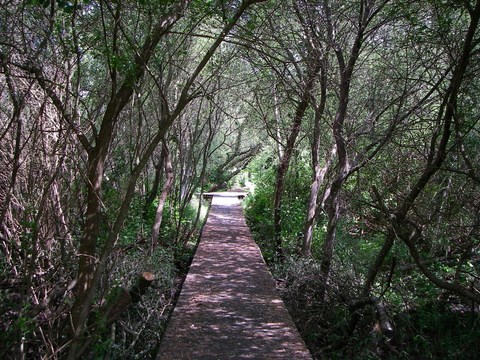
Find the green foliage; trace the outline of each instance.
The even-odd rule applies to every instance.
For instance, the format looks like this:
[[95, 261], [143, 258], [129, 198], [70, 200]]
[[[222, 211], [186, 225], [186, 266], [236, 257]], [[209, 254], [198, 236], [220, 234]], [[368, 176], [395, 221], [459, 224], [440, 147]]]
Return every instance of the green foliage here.
[[207, 182], [208, 181], [207, 189], [215, 186], [220, 187], [218, 190], [228, 190], [228, 182], [230, 178], [224, 169], [216, 168], [208, 174]]
[[[273, 238], [274, 238], [273, 217], [273, 202], [275, 190], [276, 174], [276, 168], [270, 156], [265, 153], [257, 159], [250, 165], [249, 170], [251, 171], [255, 188], [252, 195], [247, 198], [246, 207], [246, 215], [253, 233], [255, 239], [262, 248], [263, 255], [267, 261], [272, 261], [274, 257]], [[282, 206], [282, 237], [284, 240], [284, 248], [286, 252], [292, 254], [296, 252], [298, 244], [298, 240], [303, 230], [307, 199], [309, 194], [310, 174], [310, 170], [306, 162], [300, 161], [293, 161], [285, 179], [284, 190], [284, 194]]]
[[295, 253], [298, 247], [298, 240], [301, 236], [303, 232], [306, 213], [311, 180], [311, 171], [306, 161], [294, 161], [291, 166], [285, 180], [284, 195], [282, 207], [282, 238], [286, 240], [284, 246], [288, 253]]
[[383, 234], [355, 233], [359, 226], [358, 221], [353, 218], [346, 218], [340, 222], [337, 231], [336, 256], [342, 265], [338, 271], [344, 272], [348, 272], [356, 278], [360, 278], [362, 274], [367, 272], [372, 260], [376, 255], [380, 249], [383, 243]]
[[[89, 5], [93, 1], [89, 0], [70, 1], [62, 0], [56, 0], [55, 2], [57, 7], [66, 13], [72, 13], [75, 9], [79, 9], [82, 5]], [[51, 0], [29, 0], [25, 3], [28, 5], [39, 5], [45, 7], [43, 8], [47, 8], [51, 6], [52, 2]]]
[[114, 286], [121, 286], [129, 288], [133, 285], [138, 275], [143, 272], [150, 272], [154, 274], [156, 279], [155, 283], [163, 288], [169, 288], [172, 284], [172, 279], [175, 274], [174, 257], [173, 250], [160, 247], [158, 247], [152, 252], [148, 249], [138, 248], [127, 253], [123, 258], [119, 259], [118, 264], [112, 273], [111, 280]]
[[[148, 209], [144, 210], [144, 198], [137, 193], [131, 202], [128, 215], [126, 220], [119, 235], [119, 240], [118, 244], [122, 247], [126, 247], [139, 243], [147, 242], [150, 237], [150, 233], [155, 217], [158, 204], [158, 199], [154, 200]], [[198, 203], [191, 203], [186, 205], [183, 209], [179, 209], [178, 204], [169, 197], [166, 202], [164, 209], [160, 234], [161, 242], [168, 245], [174, 246], [178, 236], [178, 227], [189, 228], [194, 222], [197, 215]], [[109, 208], [112, 212], [105, 212], [105, 219], [107, 220], [102, 222], [102, 232], [100, 237], [100, 241], [104, 241], [109, 232], [110, 227], [115, 219], [116, 211], [119, 207], [122, 199], [120, 195], [113, 184], [106, 183], [104, 194], [104, 201], [109, 204]]]
[[345, 328], [349, 321], [351, 314], [348, 310], [348, 303], [344, 300], [359, 298], [352, 277], [347, 274], [336, 273], [332, 280], [331, 286], [334, 290], [325, 298], [321, 298], [319, 291], [324, 285], [321, 279], [319, 262], [313, 259], [306, 260], [302, 259], [287, 258], [283, 264], [276, 264], [273, 268], [274, 277], [281, 279], [283, 298], [309, 348], [320, 358], [325, 357], [329, 359], [400, 359], [404, 360], [423, 359], [476, 359], [480, 342], [480, 319], [477, 311], [471, 312], [471, 305], [454, 298], [448, 298], [415, 272], [403, 279], [412, 278], [410, 283], [398, 282], [396, 287], [386, 293], [385, 300], [386, 311], [394, 326], [394, 337], [388, 341], [376, 328], [378, 320], [375, 310], [371, 305], [358, 310], [359, 318], [355, 333], [350, 336], [348, 345], [327, 353], [317, 353], [316, 349], [329, 346], [343, 339]]
[[141, 239], [145, 239], [147, 231], [151, 226], [151, 223], [145, 221], [142, 214], [143, 208], [143, 199], [139, 196], [135, 196], [131, 203], [128, 216], [126, 220], [123, 228], [119, 236], [119, 240], [121, 245], [129, 245], [135, 243]]
[[[191, 202], [182, 209], [179, 208], [178, 203], [174, 201], [170, 196], [167, 200], [164, 209], [159, 237], [160, 237], [160, 242], [168, 246], [177, 247], [183, 247], [183, 244], [177, 243], [179, 239], [178, 229], [183, 230], [190, 231], [193, 225], [201, 226], [207, 212], [207, 208], [201, 203], [199, 223], [195, 224], [199, 202], [198, 197], [194, 196]], [[154, 221], [158, 204], [158, 198], [152, 202], [152, 203], [144, 215], [145, 227], [149, 238], [150, 234], [150, 231]], [[182, 249], [176, 249], [181, 251]]]
[[190, 8], [194, 14], [195, 13], [199, 14], [206, 13], [213, 13], [218, 7], [216, 1], [212, 0], [195, 0], [191, 2]]
[[18, 353], [18, 344], [27, 342], [31, 338], [31, 334], [35, 331], [36, 325], [34, 319], [29, 315], [30, 305], [24, 303], [22, 295], [14, 291], [5, 291], [0, 288], [0, 346], [0, 358], [15, 358]]
[[480, 323], [478, 314], [469, 313], [466, 309], [465, 305], [454, 308], [450, 307], [447, 303], [433, 302], [417, 308], [411, 311], [403, 312], [397, 314], [396, 325], [404, 331], [398, 333], [398, 343], [403, 345], [404, 351], [409, 354], [409, 358], [438, 359], [442, 358], [453, 359], [476, 359], [478, 355], [478, 350], [480, 347]]
[[274, 235], [273, 220], [273, 186], [275, 173], [273, 168], [269, 168], [255, 176], [255, 182], [256, 186], [253, 194], [247, 197], [246, 202], [245, 214], [254, 238], [262, 249], [263, 255], [267, 262], [273, 261], [274, 255], [274, 250], [271, 243]]

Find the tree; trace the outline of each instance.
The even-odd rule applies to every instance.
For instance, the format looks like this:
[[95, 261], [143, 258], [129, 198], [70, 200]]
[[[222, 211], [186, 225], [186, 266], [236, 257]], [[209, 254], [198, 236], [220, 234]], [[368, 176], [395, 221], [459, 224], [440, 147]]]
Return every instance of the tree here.
[[[171, 73], [163, 72], [165, 63], [174, 68], [178, 48], [172, 47], [174, 54], [158, 55], [159, 46], [167, 46], [168, 40], [183, 41], [189, 36], [173, 36], [171, 31], [190, 9], [197, 11], [193, 16], [207, 16], [210, 9], [192, 1], [156, 4], [131, 4], [100, 2], [81, 2], [69, 3], [53, 2], [24, 3], [15, 10], [23, 21], [14, 21], [8, 26], [9, 38], [2, 46], [1, 55], [3, 70], [31, 78], [44, 95], [45, 103], [58, 114], [63, 134], [70, 137], [58, 138], [58, 145], [65, 146], [74, 143], [83, 147], [77, 154], [86, 164], [86, 177], [80, 200], [85, 196], [85, 202], [78, 207], [84, 212], [84, 221], [78, 243], [78, 274], [68, 288], [75, 287], [75, 301], [71, 310], [71, 319], [65, 322], [72, 325], [73, 341], [69, 347], [69, 358], [78, 358], [88, 343], [83, 340], [89, 314], [110, 256], [129, 213], [129, 208], [136, 193], [137, 186], [147, 164], [169, 129], [192, 101], [202, 95], [202, 88], [210, 79], [201, 79], [202, 72], [222, 42], [250, 6], [261, 1], [244, 1], [225, 10], [223, 23], [211, 41], [207, 41], [198, 60], [185, 67], [184, 73], [172, 86]], [[142, 126], [152, 120], [142, 114], [153, 93], [154, 88], [160, 99], [160, 117], [151, 132], [144, 132]], [[65, 161], [63, 156], [57, 163], [50, 180], [46, 181], [39, 209], [46, 202]], [[130, 128], [138, 136], [126, 159], [118, 156], [123, 149], [119, 145], [126, 134], [124, 130]], [[41, 211], [34, 217], [32, 257], [29, 262], [32, 274], [38, 255], [38, 223], [43, 216]], [[110, 181], [109, 176], [121, 169], [121, 162], [129, 158], [128, 177]], [[140, 112], [136, 129], [130, 120], [129, 114], [137, 107]], [[8, 8], [3, 11], [4, 18], [12, 18], [14, 11]], [[111, 184], [118, 192], [111, 196], [107, 190]], [[56, 55], [59, 63], [45, 61]], [[55, 206], [56, 211], [61, 219], [61, 207]], [[144, 30], [138, 32], [136, 26], [141, 26]], [[74, 186], [83, 186], [77, 180]], [[197, 26], [194, 21], [188, 26]], [[101, 46], [95, 45], [98, 40]]]

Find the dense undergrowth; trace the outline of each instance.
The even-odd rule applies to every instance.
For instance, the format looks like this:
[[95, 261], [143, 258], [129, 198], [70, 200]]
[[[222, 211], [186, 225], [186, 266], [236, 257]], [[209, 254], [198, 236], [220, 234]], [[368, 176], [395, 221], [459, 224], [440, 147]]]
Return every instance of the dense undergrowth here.
[[[375, 285], [373, 302], [359, 306], [357, 302], [361, 299], [362, 282], [379, 247], [381, 235], [365, 231], [361, 236], [351, 230], [360, 226], [353, 217], [346, 216], [338, 230], [339, 237], [336, 249], [333, 273], [328, 283], [323, 282], [320, 269], [321, 249], [324, 235], [322, 217], [318, 218], [311, 258], [303, 259], [297, 255], [299, 234], [302, 230], [308, 191], [304, 184], [308, 169], [294, 165], [287, 179], [284, 201], [282, 237], [287, 259], [281, 263], [275, 261], [272, 246], [274, 236], [271, 205], [273, 201], [275, 173], [273, 167], [262, 161], [253, 168], [256, 174], [256, 189], [247, 199], [245, 212], [252, 233], [273, 273], [284, 300], [310, 350], [316, 359], [477, 359], [480, 347], [480, 324], [478, 305], [461, 299], [436, 287], [423, 277], [410, 259], [404, 245], [397, 243], [386, 263], [394, 265], [385, 268]], [[391, 332], [386, 333], [381, 330], [381, 321], [386, 321], [391, 327]], [[325, 297], [321, 295], [322, 288], [326, 288]]]
[[155, 281], [139, 302], [132, 305], [111, 327], [107, 328], [103, 334], [99, 334], [87, 357], [102, 359], [106, 358], [115, 359], [125, 358], [132, 359], [154, 359], [162, 331], [173, 305], [175, 290], [180, 269], [176, 268], [174, 254], [170, 249], [156, 249], [152, 254], [142, 249], [137, 249], [122, 257], [115, 268], [113, 278], [116, 283], [112, 286], [121, 286], [132, 287], [139, 272], [146, 271], [155, 274]]
[[[168, 204], [163, 219], [160, 238], [162, 245], [152, 249], [149, 237], [156, 203], [152, 203], [152, 208], [143, 214], [142, 202], [138, 199], [133, 205], [131, 213], [120, 236], [118, 248], [111, 256], [97, 296], [98, 300], [91, 310], [94, 321], [89, 326], [83, 359], [155, 359], [158, 351], [158, 347], [190, 263], [207, 209], [205, 205], [201, 205], [202, 215], [196, 224], [196, 212], [199, 208], [198, 198], [185, 207], [181, 214], [173, 204]], [[45, 308], [36, 307], [28, 302], [23, 283], [0, 287], [0, 359], [19, 359], [19, 353], [23, 353], [27, 359], [44, 359], [49, 350], [47, 346], [60, 349], [54, 356], [59, 359], [64, 356], [61, 345], [68, 334], [68, 312], [74, 292], [69, 289], [51, 300]], [[120, 297], [123, 292], [131, 292], [142, 273], [153, 274], [154, 280], [142, 295], [124, 308]], [[57, 283], [57, 288], [48, 291], [51, 295], [68, 284], [67, 279], [74, 277], [75, 267], [61, 269], [63, 276]], [[110, 304], [122, 310], [113, 318], [104, 314]], [[0, 284], [7, 284], [4, 276], [9, 275], [5, 271], [0, 279]], [[178, 237], [179, 233], [192, 234], [187, 238]], [[52, 276], [60, 271], [52, 265]]]
[[[373, 305], [354, 313], [359, 316], [354, 332], [350, 333], [348, 328], [354, 315], [350, 310], [350, 302], [358, 297], [358, 286], [349, 281], [339, 272], [335, 274], [333, 283], [329, 284], [329, 290], [325, 299], [320, 298], [319, 289], [324, 285], [320, 279], [318, 261], [289, 258], [283, 265], [275, 264], [272, 268], [284, 300], [297, 325], [307, 345], [317, 359], [477, 359], [480, 342], [480, 326], [478, 314], [470, 311], [468, 304], [462, 303], [455, 299], [432, 297], [426, 297], [414, 304], [408, 299], [411, 295], [408, 289], [396, 288], [381, 298], [382, 304], [393, 327], [393, 334], [387, 337], [380, 332], [378, 316]], [[419, 279], [415, 286], [426, 286]]]
[[[199, 208], [198, 199], [194, 199], [191, 203], [186, 206], [181, 213], [175, 206], [167, 206], [162, 224], [161, 233], [162, 245], [152, 250], [148, 241], [142, 246], [135, 246], [117, 259], [110, 276], [113, 287], [133, 288], [140, 273], [147, 272], [151, 273], [156, 277], [152, 284], [138, 302], [133, 303], [103, 334], [98, 334], [94, 345], [84, 358], [107, 359], [156, 359], [160, 342], [180, 291], [182, 283], [185, 277], [195, 249], [201, 227], [206, 216], [206, 205], [201, 205], [199, 222], [195, 223], [197, 212]], [[140, 221], [139, 217], [134, 217], [131, 223], [126, 224], [125, 231], [130, 232], [130, 236], [138, 236], [143, 233], [139, 225]], [[156, 204], [155, 201], [145, 215], [146, 224], [150, 225], [153, 221]], [[186, 234], [192, 232], [188, 238], [178, 238], [179, 228]]]

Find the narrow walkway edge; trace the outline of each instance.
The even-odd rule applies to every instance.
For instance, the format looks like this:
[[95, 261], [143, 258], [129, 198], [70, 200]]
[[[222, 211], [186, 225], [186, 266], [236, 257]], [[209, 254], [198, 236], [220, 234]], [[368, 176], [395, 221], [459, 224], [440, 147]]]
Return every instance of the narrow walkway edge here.
[[157, 360], [198, 359], [312, 359], [289, 314], [276, 288], [258, 247], [254, 242], [246, 222], [236, 193], [220, 193], [213, 195], [211, 211], [203, 230], [202, 237], [183, 287], [175, 309], [159, 349]]

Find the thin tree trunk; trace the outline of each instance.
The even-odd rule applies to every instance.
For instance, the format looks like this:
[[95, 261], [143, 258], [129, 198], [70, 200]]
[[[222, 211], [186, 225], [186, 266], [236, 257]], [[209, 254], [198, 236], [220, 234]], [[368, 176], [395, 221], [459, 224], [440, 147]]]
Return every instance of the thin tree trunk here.
[[356, 63], [359, 57], [364, 37], [364, 31], [370, 20], [369, 15], [369, 9], [364, 7], [365, 4], [361, 3], [359, 17], [359, 27], [347, 61], [341, 48], [336, 42], [330, 7], [327, 0], [323, 0], [326, 12], [328, 37], [334, 48], [340, 73], [339, 103], [333, 124], [333, 135], [338, 156], [338, 168], [336, 176], [332, 184], [326, 193], [325, 200], [325, 209], [328, 217], [327, 232], [323, 247], [323, 251], [321, 265], [321, 274], [326, 285], [329, 279], [334, 250], [336, 239], [336, 231], [338, 222], [340, 215], [340, 196], [343, 185], [350, 174], [351, 167], [349, 157], [347, 153], [346, 142], [343, 132], [344, 124], [347, 113], [351, 84], [351, 80]]
[[277, 90], [277, 86], [278, 85], [274, 84], [273, 89], [274, 106], [275, 120], [275, 126], [276, 138], [277, 150], [278, 160], [280, 163], [284, 156], [284, 153], [281, 142], [281, 133], [280, 129], [281, 121], [281, 117], [279, 104]]
[[[66, 256], [66, 245], [71, 243], [72, 239], [63, 208], [62, 207], [60, 193], [58, 184], [56, 178], [52, 186], [52, 201], [54, 204], [54, 208], [56, 212], [56, 218], [57, 220], [55, 224], [57, 228], [56, 232], [60, 239], [60, 246], [62, 259], [62, 263], [67, 263]], [[63, 269], [59, 270], [63, 272]]]
[[152, 184], [151, 190], [147, 194], [143, 211], [144, 217], [146, 216], [151, 205], [155, 199], [157, 197], [160, 184], [160, 180], [162, 179], [163, 175], [164, 164], [163, 161], [163, 157], [162, 155], [158, 164], [155, 164], [155, 175], [154, 180]]
[[15, 145], [13, 155], [13, 164], [8, 188], [6, 192], [5, 199], [0, 210], [0, 226], [4, 226], [5, 219], [10, 207], [10, 203], [14, 192], [15, 185], [17, 180], [18, 172], [20, 168], [20, 159], [22, 143], [23, 123], [21, 117], [22, 110], [25, 104], [24, 97], [17, 94], [14, 84], [12, 80], [9, 67], [4, 63], [3, 69], [8, 87], [13, 106], [13, 112], [11, 122], [16, 125]]
[[338, 222], [340, 215], [339, 203], [340, 199], [340, 189], [338, 188], [336, 189], [331, 189], [330, 195], [328, 201], [326, 205], [326, 211], [328, 219], [326, 235], [322, 249], [322, 258], [320, 267], [320, 271], [326, 285], [329, 279], [333, 257], [334, 249], [336, 241], [336, 231]]
[[[208, 133], [206, 141], [202, 151], [202, 167], [199, 179], [199, 183], [198, 187], [200, 187], [199, 202], [195, 219], [188, 234], [183, 238], [176, 240], [181, 242], [180, 254], [183, 254], [188, 241], [192, 236], [198, 224], [200, 218], [202, 205], [203, 193], [206, 172], [209, 162], [209, 160], [218, 148], [217, 146], [212, 150], [211, 148], [213, 139], [217, 129], [218, 123], [218, 119], [214, 112], [214, 108], [211, 106], [210, 112], [207, 123], [208, 125]], [[214, 117], [216, 121], [213, 124], [212, 120]], [[239, 147], [239, 142], [237, 142], [237, 143]]]
[[165, 139], [163, 143], [162, 154], [162, 162], [164, 163], [165, 169], [166, 180], [161, 194], [159, 198], [154, 223], [152, 228], [151, 239], [151, 243], [152, 251], [156, 248], [159, 238], [159, 233], [162, 221], [164, 209], [166, 202], [166, 200], [172, 188], [174, 180], [174, 173], [170, 155], [170, 151], [167, 144]]
[[333, 147], [331, 150], [323, 167], [316, 163], [314, 170], [314, 178], [311, 186], [310, 191], [305, 228], [303, 236], [301, 252], [301, 257], [307, 258], [311, 256], [311, 249], [313, 238], [315, 224], [315, 220], [318, 214], [319, 209], [321, 205], [318, 201], [318, 196], [319, 190], [324, 180], [325, 176], [330, 168], [336, 155], [336, 147]]
[[319, 204], [318, 203], [318, 195], [321, 184], [323, 183], [324, 177], [330, 166], [335, 154], [335, 150], [333, 148], [323, 167], [320, 164], [319, 154], [320, 150], [321, 121], [322, 119], [326, 104], [327, 78], [325, 64], [321, 69], [320, 84], [320, 103], [318, 106], [314, 106], [315, 108], [314, 136], [311, 149], [312, 155], [312, 160], [313, 180], [311, 185], [307, 210], [307, 215], [301, 249], [301, 256], [306, 258], [311, 256], [311, 250], [315, 220]]
[[274, 240], [276, 257], [281, 261], [284, 257], [282, 238], [282, 203], [285, 177], [288, 170], [291, 158], [295, 147], [295, 143], [301, 128], [301, 124], [310, 101], [311, 93], [320, 69], [320, 63], [314, 60], [310, 60], [308, 63], [308, 71], [305, 86], [302, 93], [301, 100], [297, 106], [294, 118], [287, 141], [283, 156], [277, 167], [274, 201]]

